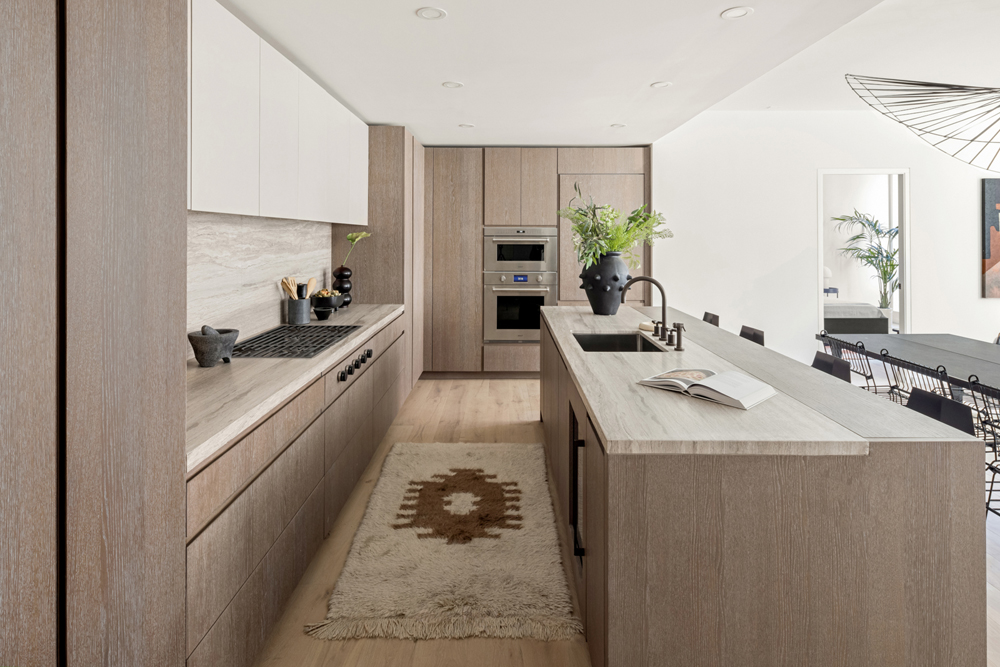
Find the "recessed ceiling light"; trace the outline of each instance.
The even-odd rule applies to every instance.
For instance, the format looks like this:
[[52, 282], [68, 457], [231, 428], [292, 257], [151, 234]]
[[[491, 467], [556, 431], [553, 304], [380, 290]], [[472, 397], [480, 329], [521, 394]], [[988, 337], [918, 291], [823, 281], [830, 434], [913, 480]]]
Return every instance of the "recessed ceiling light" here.
[[617, 124], [612, 124], [611, 127], [616, 129], [625, 128], [626, 126], [625, 124], [621, 124], [615, 123]]
[[721, 13], [720, 17], [724, 19], [732, 20], [744, 18], [750, 15], [754, 12], [754, 8], [747, 6], [739, 6], [737, 7], [729, 8]]
[[656, 81], [658, 82], [651, 83], [649, 87], [656, 88], [666, 88], [672, 86], [672, 82], [666, 81]]
[[444, 87], [454, 89], [461, 88], [465, 85], [461, 82], [447, 81], [440, 84]]
[[471, 124], [463, 123], [458, 125], [461, 128], [466, 128], [466, 129], [475, 127], [475, 125]]
[[445, 18], [447, 16], [447, 12], [443, 9], [432, 7], [424, 7], [417, 10], [416, 13], [418, 17], [429, 20], [437, 20]]

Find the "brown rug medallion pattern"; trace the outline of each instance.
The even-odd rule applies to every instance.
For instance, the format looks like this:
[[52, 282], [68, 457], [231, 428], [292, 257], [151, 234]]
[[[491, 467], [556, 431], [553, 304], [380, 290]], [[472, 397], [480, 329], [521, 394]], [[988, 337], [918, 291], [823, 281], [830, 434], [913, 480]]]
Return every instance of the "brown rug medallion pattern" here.
[[582, 631], [582, 623], [574, 615], [562, 562], [541, 444], [397, 443], [388, 455], [342, 571], [329, 600], [327, 619], [305, 629], [310, 635], [323, 639], [381, 637], [414, 639], [488, 637], [567, 639]]

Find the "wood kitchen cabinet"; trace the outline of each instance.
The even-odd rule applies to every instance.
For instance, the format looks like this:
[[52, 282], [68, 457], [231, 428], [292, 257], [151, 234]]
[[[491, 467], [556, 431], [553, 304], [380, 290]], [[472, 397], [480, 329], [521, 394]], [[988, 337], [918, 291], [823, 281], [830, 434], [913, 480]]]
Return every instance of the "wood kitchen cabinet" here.
[[191, 9], [191, 159], [191, 208], [195, 210], [259, 216], [260, 58], [260, 37], [214, 0], [192, 0]]
[[482, 282], [483, 260], [483, 148], [434, 148], [433, 153], [433, 235], [432, 371], [482, 371], [483, 307]]
[[489, 226], [555, 226], [557, 222], [558, 191], [557, 148], [486, 147], [484, 158], [484, 225]]

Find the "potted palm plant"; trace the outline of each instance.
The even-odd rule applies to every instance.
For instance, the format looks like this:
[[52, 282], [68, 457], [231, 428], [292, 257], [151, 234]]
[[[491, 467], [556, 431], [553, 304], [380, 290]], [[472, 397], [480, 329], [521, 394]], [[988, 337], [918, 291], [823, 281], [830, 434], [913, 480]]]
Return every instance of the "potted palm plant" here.
[[652, 246], [654, 240], [674, 236], [670, 229], [662, 228], [664, 216], [643, 206], [626, 215], [608, 205], [595, 205], [592, 198], [585, 202], [578, 183], [574, 187], [576, 194], [567, 207], [558, 211], [558, 215], [572, 222], [573, 241], [578, 261], [584, 266], [580, 288], [584, 289], [594, 313], [601, 315], [615, 315], [618, 309], [624, 284], [631, 279], [629, 268], [638, 266], [640, 260], [635, 251], [644, 244]]
[[874, 216], [859, 213], [855, 208], [853, 214], [831, 218], [838, 223], [836, 227], [839, 232], [845, 228], [854, 235], [847, 240], [847, 247], [841, 248], [840, 252], [844, 255], [852, 258], [874, 270], [874, 277], [878, 282], [880, 296], [878, 306], [889, 319], [891, 329], [892, 305], [892, 294], [900, 288], [898, 277], [898, 247], [894, 247], [894, 243], [898, 236], [898, 227], [889, 228], [881, 226]]

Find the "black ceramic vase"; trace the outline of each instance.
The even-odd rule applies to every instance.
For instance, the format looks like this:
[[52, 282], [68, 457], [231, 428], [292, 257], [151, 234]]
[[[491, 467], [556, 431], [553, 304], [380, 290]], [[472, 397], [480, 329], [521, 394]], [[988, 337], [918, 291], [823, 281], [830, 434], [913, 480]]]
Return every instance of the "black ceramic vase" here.
[[620, 257], [621, 252], [610, 252], [601, 256], [599, 262], [584, 270], [580, 275], [582, 282], [580, 288], [584, 289], [593, 311], [596, 315], [615, 315], [620, 305], [621, 296], [624, 284], [631, 279], [628, 266]]
[[339, 266], [332, 272], [335, 280], [331, 288], [344, 296], [342, 307], [348, 306], [353, 301], [350, 292], [353, 286], [350, 279], [353, 274], [352, 270], [345, 266]]

